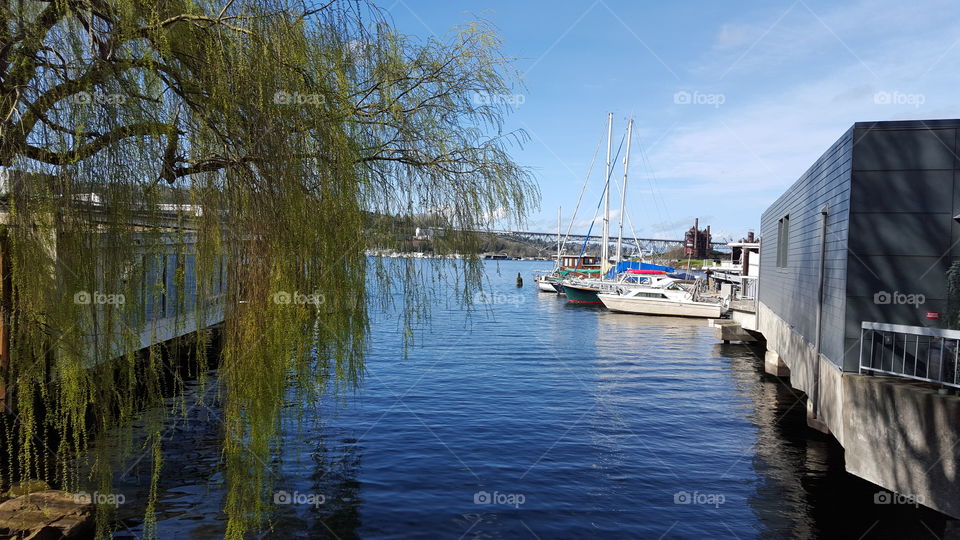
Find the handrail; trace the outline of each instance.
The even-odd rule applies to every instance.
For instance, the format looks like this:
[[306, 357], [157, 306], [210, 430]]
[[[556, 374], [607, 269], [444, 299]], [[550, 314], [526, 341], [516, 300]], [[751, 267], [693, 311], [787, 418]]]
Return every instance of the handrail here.
[[960, 340], [960, 330], [945, 329], [917, 326], [902, 325], [894, 324], [864, 321], [862, 324], [862, 329], [913, 334]]
[[877, 373], [923, 381], [956, 388], [960, 387], [960, 331], [945, 329], [864, 321], [861, 325], [859, 372]]

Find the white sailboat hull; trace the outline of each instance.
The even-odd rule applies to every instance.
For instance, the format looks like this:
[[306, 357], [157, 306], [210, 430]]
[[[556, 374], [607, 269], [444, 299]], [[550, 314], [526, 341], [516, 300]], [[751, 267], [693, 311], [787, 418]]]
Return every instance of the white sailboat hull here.
[[543, 280], [538, 280], [536, 281], [539, 292], [547, 292], [556, 294], [556, 290], [550, 281]]
[[718, 304], [714, 304], [699, 302], [688, 302], [665, 299], [656, 299], [637, 297], [627, 297], [619, 295], [599, 294], [598, 296], [608, 310], [636, 314], [712, 318], [720, 318], [723, 308]]

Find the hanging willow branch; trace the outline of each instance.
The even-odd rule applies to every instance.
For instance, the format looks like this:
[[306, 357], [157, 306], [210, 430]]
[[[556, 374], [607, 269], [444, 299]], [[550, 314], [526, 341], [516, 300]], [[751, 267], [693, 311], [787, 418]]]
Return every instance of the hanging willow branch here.
[[[153, 473], [146, 532], [155, 535], [154, 509], [161, 466], [164, 419], [140, 414], [179, 396], [181, 412], [184, 373], [164, 359], [170, 348], [139, 350], [144, 331], [152, 342], [195, 330], [193, 350], [202, 382], [209, 339], [205, 321], [224, 313], [223, 342], [217, 362], [224, 427], [223, 444], [228, 538], [264, 525], [271, 474], [285, 400], [309, 404], [325, 389], [350, 388], [361, 381], [370, 301], [390, 301], [389, 282], [401, 285], [405, 335], [425, 312], [425, 291], [441, 268], [428, 272], [406, 265], [392, 268], [365, 255], [365, 249], [395, 246], [418, 219], [445, 230], [436, 249], [469, 254], [478, 243], [474, 231], [490, 226], [491, 215], [518, 222], [539, 201], [530, 174], [510, 158], [509, 147], [526, 139], [522, 132], [503, 132], [504, 100], [476, 98], [511, 94], [514, 75], [494, 33], [483, 23], [458, 28], [445, 38], [417, 42], [392, 30], [376, 7], [347, 0], [308, 4], [278, 0], [49, 0], [20, 0], [0, 4], [0, 168], [10, 179], [2, 213], [12, 261], [12, 296], [5, 308], [11, 330], [11, 353], [6, 376], [15, 392], [16, 419], [6, 418], [7, 444], [16, 451], [10, 473], [75, 488], [94, 479], [107, 492], [115, 469], [104, 450], [84, 469], [87, 448], [123, 448], [121, 453], [150, 454]], [[462, 292], [481, 286], [477, 259], [469, 257], [456, 267]], [[323, 306], [276, 301], [291, 292], [325, 297]], [[146, 440], [134, 442], [132, 425], [146, 422]], [[384, 284], [367, 294], [369, 270]], [[101, 514], [98, 533], [109, 533], [109, 515]]]

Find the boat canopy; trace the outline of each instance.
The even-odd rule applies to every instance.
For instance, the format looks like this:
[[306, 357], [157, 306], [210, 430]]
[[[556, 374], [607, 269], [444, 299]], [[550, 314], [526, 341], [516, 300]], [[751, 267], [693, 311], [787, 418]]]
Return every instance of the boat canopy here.
[[630, 274], [653, 275], [664, 275], [668, 272], [664, 270], [653, 270], [639, 269], [629, 268], [626, 272]]
[[662, 271], [665, 273], [671, 273], [675, 271], [673, 267], [635, 261], [621, 261], [607, 273], [607, 278], [611, 279], [616, 275], [632, 270], [649, 270]]
[[592, 274], [599, 274], [601, 269], [587, 269], [583, 268], [581, 269], [566, 269], [560, 270], [560, 274], [565, 276], [571, 273]]

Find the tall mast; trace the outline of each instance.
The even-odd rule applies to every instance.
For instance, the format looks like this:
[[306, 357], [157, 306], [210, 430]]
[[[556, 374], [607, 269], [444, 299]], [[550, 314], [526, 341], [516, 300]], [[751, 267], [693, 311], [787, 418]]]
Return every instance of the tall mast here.
[[616, 252], [616, 261], [617, 265], [622, 259], [622, 247], [625, 206], [627, 187], [630, 150], [632, 135], [633, 118], [628, 121], [627, 134], [627, 139], [626, 154], [624, 160], [624, 166], [623, 187], [621, 195], [621, 201], [618, 238]]
[[557, 257], [556, 261], [557, 269], [560, 270], [561, 252], [561, 214], [562, 206], [558, 206], [558, 214], [557, 237]]
[[601, 255], [601, 280], [607, 270], [609, 255], [609, 225], [610, 197], [609, 182], [611, 174], [612, 128], [613, 122], [613, 113], [608, 113], [608, 141], [606, 157], [606, 169], [604, 199], [604, 210]]

